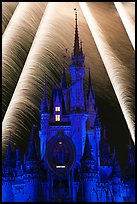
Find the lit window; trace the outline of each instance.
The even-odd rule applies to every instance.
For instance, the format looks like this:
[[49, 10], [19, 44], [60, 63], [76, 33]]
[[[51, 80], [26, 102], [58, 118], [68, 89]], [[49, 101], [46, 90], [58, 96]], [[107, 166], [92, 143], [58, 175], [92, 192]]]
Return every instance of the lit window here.
[[67, 166], [56, 166], [56, 168], [65, 168]]
[[55, 115], [55, 119], [56, 121], [60, 121], [60, 115]]
[[55, 111], [60, 111], [60, 107], [55, 107]]

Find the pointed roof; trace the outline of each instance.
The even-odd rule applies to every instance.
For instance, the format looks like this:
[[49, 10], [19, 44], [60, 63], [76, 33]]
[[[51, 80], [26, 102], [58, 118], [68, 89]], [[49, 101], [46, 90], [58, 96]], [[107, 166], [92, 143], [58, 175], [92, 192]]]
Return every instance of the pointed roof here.
[[40, 112], [41, 114], [48, 113], [49, 112], [48, 107], [48, 103], [47, 94], [46, 81], [45, 79], [44, 90], [44, 92], [43, 97], [41, 101]]
[[82, 161], [88, 160], [95, 161], [93, 154], [93, 150], [91, 145], [90, 144], [88, 135], [87, 133], [86, 138], [85, 144], [84, 151], [82, 158]]
[[131, 140], [129, 137], [128, 151], [128, 164], [131, 166], [135, 166], [135, 162], [133, 152], [132, 143], [131, 145]]
[[16, 161], [21, 161], [20, 153], [20, 149], [16, 149]]
[[55, 103], [56, 105], [61, 106], [61, 102], [60, 97], [59, 89], [56, 89], [55, 96]]
[[61, 87], [64, 89], [68, 88], [67, 87], [66, 75], [65, 68], [63, 68], [63, 71], [61, 81]]
[[94, 99], [93, 88], [92, 90], [91, 78], [90, 71], [89, 69], [89, 73], [88, 84], [88, 89], [87, 98], [89, 98], [90, 94], [91, 94]]
[[120, 177], [121, 175], [120, 166], [117, 161], [116, 156], [116, 150], [114, 145], [114, 149], [112, 159], [113, 160], [112, 167], [112, 176], [115, 177]]
[[7, 150], [5, 163], [4, 166], [9, 167], [14, 167], [15, 161], [15, 154], [12, 148], [11, 139], [12, 135], [10, 135], [9, 140], [8, 146]]
[[60, 105], [62, 113], [62, 114], [66, 114], [66, 110], [64, 98], [62, 88], [57, 88], [57, 86], [53, 86], [52, 93], [52, 95], [50, 105], [50, 113], [53, 114], [54, 114], [55, 103], [59, 105]]
[[129, 137], [128, 151], [128, 156], [126, 165], [125, 170], [125, 174], [127, 178], [131, 178], [134, 177], [135, 173], [135, 161], [133, 153], [133, 147], [131, 143], [131, 139]]
[[74, 11], [75, 9], [75, 33], [74, 46], [74, 56], [79, 56], [79, 42], [78, 29], [77, 16], [77, 12], [75, 7]]
[[[101, 155], [102, 159], [107, 158], [107, 160], [110, 156], [110, 145], [108, 141], [108, 138], [106, 136], [106, 130], [104, 127], [104, 130], [102, 140], [102, 154]], [[108, 160], [107, 163], [109, 162]]]
[[34, 139], [36, 127], [37, 126], [33, 125], [31, 134], [29, 142], [28, 152], [27, 157], [27, 161], [36, 161], [38, 159], [37, 154], [35, 143], [35, 139]]

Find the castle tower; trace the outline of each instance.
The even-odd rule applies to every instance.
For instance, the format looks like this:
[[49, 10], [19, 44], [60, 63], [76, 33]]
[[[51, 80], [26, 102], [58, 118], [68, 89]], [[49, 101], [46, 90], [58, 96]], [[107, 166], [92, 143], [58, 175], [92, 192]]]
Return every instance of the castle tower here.
[[127, 185], [128, 183], [129, 188], [128, 199], [127, 201], [131, 202], [135, 202], [135, 178], [134, 180], [135, 176], [135, 162], [133, 152], [133, 147], [131, 143], [131, 139], [129, 139], [128, 150], [128, 157], [126, 166], [125, 171], [125, 181]]
[[85, 144], [84, 153], [81, 160], [81, 168], [80, 179], [81, 193], [81, 197], [83, 202], [97, 202], [98, 200], [98, 195], [96, 193], [96, 184], [98, 180], [98, 174], [96, 166], [96, 161], [94, 157], [93, 150], [89, 142], [89, 139], [87, 134]]
[[24, 193], [25, 191], [24, 200], [26, 202], [39, 202], [43, 200], [42, 189], [41, 183], [42, 179], [41, 165], [40, 164], [39, 159], [37, 155], [35, 143], [34, 136], [35, 131], [35, 127], [33, 124], [32, 132], [30, 138], [28, 150], [28, 152], [24, 166], [25, 167], [24, 178], [23, 176], [24, 182]]
[[66, 110], [70, 109], [69, 108], [68, 100], [69, 100], [68, 96], [67, 92], [68, 93], [67, 87], [67, 83], [66, 76], [65, 68], [63, 68], [63, 70], [61, 80], [61, 88], [63, 93], [64, 99]]
[[85, 72], [85, 66], [84, 64], [85, 58], [82, 51], [82, 46], [80, 49], [79, 42], [78, 30], [77, 17], [77, 12], [75, 12], [75, 23], [76, 21], [75, 30], [74, 48], [74, 50], [72, 55], [71, 64], [69, 68], [69, 71], [71, 75], [72, 83], [72, 87], [70, 95], [70, 110], [72, 111], [81, 110], [85, 110], [84, 95], [84, 86], [83, 84]]
[[112, 201], [117, 202], [123, 202], [123, 192], [122, 194], [123, 189], [120, 187], [122, 187], [121, 184], [121, 172], [119, 163], [117, 162], [116, 155], [115, 146], [114, 148], [113, 157], [112, 172], [112, 187], [114, 198], [114, 200]]
[[101, 139], [101, 147], [102, 145], [101, 152], [101, 164], [102, 166], [106, 166], [110, 167], [112, 162], [110, 151], [110, 145], [108, 141], [108, 138], [106, 136], [106, 131], [104, 127], [103, 135]]
[[40, 114], [41, 118], [40, 125], [41, 123], [41, 128], [39, 132], [40, 142], [40, 151], [41, 159], [45, 159], [43, 160], [47, 159], [45, 157], [46, 147], [46, 143], [49, 132], [49, 122], [50, 116], [48, 104], [47, 93], [46, 85], [46, 81], [45, 80], [44, 91], [43, 97], [42, 99], [40, 109]]
[[94, 129], [95, 128], [94, 132], [95, 130], [95, 142], [96, 140], [95, 154], [97, 159], [97, 163], [95, 164], [97, 164], [98, 172], [100, 171], [100, 147], [101, 133], [101, 127], [102, 129], [101, 124], [100, 118], [97, 114], [95, 121], [94, 127], [95, 125]]
[[12, 149], [11, 141], [9, 139], [9, 142], [6, 156], [6, 160], [3, 167], [2, 172], [2, 201], [5, 202], [14, 202], [13, 192], [12, 185], [14, 183], [15, 179], [14, 175], [15, 161], [15, 154]]
[[71, 123], [72, 125], [72, 138], [74, 143], [76, 147], [76, 160], [79, 164], [80, 162], [80, 160], [84, 151], [84, 147], [86, 135], [86, 125], [87, 115], [85, 112], [84, 92], [84, 84], [83, 84], [85, 72], [85, 67], [84, 62], [85, 58], [83, 54], [82, 47], [82, 43], [80, 48], [79, 41], [78, 31], [77, 18], [77, 12], [75, 12], [75, 23], [76, 21], [75, 30], [74, 49], [73, 56], [72, 54], [71, 64], [69, 68], [69, 71], [71, 75], [72, 80], [72, 84], [70, 94], [70, 115], [69, 113]]

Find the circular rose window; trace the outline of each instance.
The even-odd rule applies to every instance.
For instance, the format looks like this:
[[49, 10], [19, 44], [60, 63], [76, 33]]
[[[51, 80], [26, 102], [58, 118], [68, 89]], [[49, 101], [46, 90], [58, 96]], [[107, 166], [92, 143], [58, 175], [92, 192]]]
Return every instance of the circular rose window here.
[[73, 164], [75, 161], [75, 146], [72, 140], [72, 139], [67, 136], [58, 134], [50, 139], [47, 143], [46, 154], [47, 161], [49, 166], [51, 170], [57, 173], [64, 173], [68, 171], [72, 168]]

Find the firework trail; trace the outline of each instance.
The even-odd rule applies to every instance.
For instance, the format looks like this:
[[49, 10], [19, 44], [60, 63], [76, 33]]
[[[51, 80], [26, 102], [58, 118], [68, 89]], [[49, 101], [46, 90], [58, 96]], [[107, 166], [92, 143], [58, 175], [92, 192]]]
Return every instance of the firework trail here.
[[135, 144], [135, 123], [134, 114], [132, 108], [132, 104], [134, 103], [133, 98], [133, 92], [131, 93], [130, 91], [132, 87], [131, 87], [127, 85], [127, 81], [125, 77], [125, 73], [124, 72], [125, 68], [122, 64], [120, 60], [114, 55], [103, 34], [102, 31], [94, 17], [90, 11], [86, 3], [82, 2], [79, 2], [80, 6], [87, 21], [87, 23], [90, 29], [94, 39], [97, 47], [99, 51], [103, 62], [105, 66], [113, 87], [117, 97], [124, 116], [131, 134], [132, 139]]
[[36, 3], [23, 2], [19, 3], [2, 37], [2, 118], [3, 118], [11, 98], [17, 82], [19, 78], [21, 72], [27, 56], [35, 35], [40, 22], [42, 16], [46, 6], [46, 3]]
[[114, 2], [114, 4], [119, 14], [124, 26], [127, 33], [134, 49], [135, 51], [135, 28], [134, 23], [132, 19], [128, 14], [125, 9], [122, 3], [120, 2]]
[[2, 34], [3, 34], [12, 16], [18, 4], [18, 2], [2, 2]]

